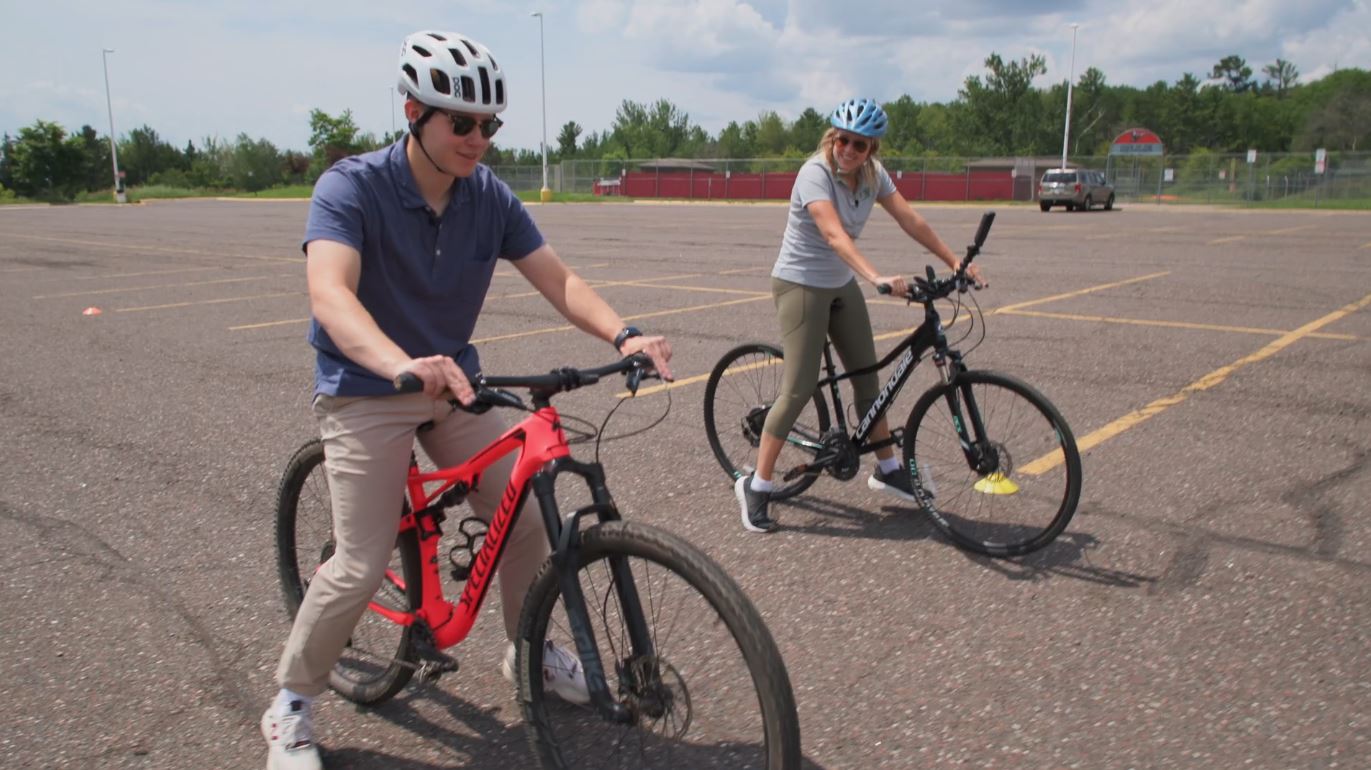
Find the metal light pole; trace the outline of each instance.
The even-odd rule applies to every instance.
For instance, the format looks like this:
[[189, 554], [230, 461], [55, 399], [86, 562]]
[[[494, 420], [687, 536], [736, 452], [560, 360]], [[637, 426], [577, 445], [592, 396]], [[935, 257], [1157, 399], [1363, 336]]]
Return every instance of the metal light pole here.
[[102, 48], [102, 59], [104, 66], [104, 76], [110, 127], [110, 144], [115, 191], [115, 198], [117, 203], [126, 203], [127, 199], [118, 166], [114, 123], [112, 113], [112, 102], [110, 96], [107, 59], [107, 54], [115, 52], [114, 49]]
[[543, 25], [543, 11], [531, 12], [531, 16], [539, 18], [540, 42], [540, 64], [542, 87], [542, 187], [540, 193], [540, 201], [549, 202], [553, 196], [548, 184], [547, 137], [546, 101], [545, 53]]
[[1073, 23], [1071, 26], [1073, 34], [1071, 61], [1067, 87], [1067, 93], [1065, 123], [1061, 164], [1061, 168], [1066, 169], [1069, 137], [1070, 133], [1071, 113], [1072, 93], [1074, 77], [1074, 65], [1077, 31], [1079, 24]]

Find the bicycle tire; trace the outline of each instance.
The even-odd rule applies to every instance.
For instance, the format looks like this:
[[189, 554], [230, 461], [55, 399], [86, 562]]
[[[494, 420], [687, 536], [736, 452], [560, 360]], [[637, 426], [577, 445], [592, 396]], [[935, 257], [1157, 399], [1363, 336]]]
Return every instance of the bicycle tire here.
[[[1058, 410], [1039, 392], [1013, 376], [987, 371], [966, 371], [951, 384], [935, 385], [922, 395], [909, 416], [903, 440], [903, 456], [922, 510], [929, 515], [936, 527], [957, 545], [977, 553], [1002, 557], [1022, 555], [1045, 547], [1064, 531], [1075, 512], [1082, 485], [1081, 463], [1074, 437]], [[965, 417], [967, 398], [974, 399], [998, 461], [993, 470], [978, 473], [967, 460], [953, 424], [949, 395], [954, 393], [962, 398], [959, 417], [970, 434], [972, 428]]]
[[[548, 768], [611, 767], [761, 768], [780, 770], [800, 767], [800, 731], [793, 693], [781, 655], [760, 614], [738, 585], [711, 559], [677, 536], [649, 526], [619, 521], [592, 526], [581, 533], [577, 569], [611, 694], [636, 715], [633, 725], [610, 724], [590, 706], [572, 706], [543, 689], [544, 642], [554, 640], [569, 650], [575, 650], [560, 597], [558, 570], [549, 559], [533, 583], [522, 608], [516, 664], [520, 701], [535, 756]], [[609, 563], [622, 559], [628, 565], [652, 635], [655, 654], [646, 662], [632, 655]], [[718, 712], [702, 713], [696, 705], [731, 698]], [[688, 607], [668, 607], [675, 597], [689, 601]]]
[[[783, 355], [780, 349], [766, 343], [749, 343], [730, 350], [717, 362], [709, 376], [704, 397], [704, 422], [709, 445], [719, 463], [733, 481], [751, 471], [760, 439], [761, 425], [779, 393], [781, 384]], [[806, 473], [785, 484], [782, 478], [786, 470], [811, 461], [819, 453], [795, 442], [801, 440], [816, 442], [830, 427], [829, 411], [817, 388], [811, 402], [814, 409], [802, 412], [791, 431], [794, 440], [786, 442], [777, 458], [773, 480], [777, 484], [770, 499], [779, 500], [795, 496], [807, 489], [817, 480], [818, 473]]]
[[[277, 490], [276, 533], [278, 570], [288, 616], [295, 618], [315, 569], [333, 554], [332, 511], [324, 465], [324, 444], [316, 438], [300, 447], [291, 458]], [[417, 657], [413, 643], [414, 626], [400, 626], [374, 612], [364, 612], [329, 678], [329, 685], [347, 700], [372, 706], [395, 696], [412, 678]], [[411, 611], [420, 605], [422, 594], [422, 575], [416, 534], [413, 530], [399, 534], [390, 567], [394, 572], [397, 560], [406, 585], [403, 589], [390, 579], [384, 580], [374, 599], [396, 610]]]

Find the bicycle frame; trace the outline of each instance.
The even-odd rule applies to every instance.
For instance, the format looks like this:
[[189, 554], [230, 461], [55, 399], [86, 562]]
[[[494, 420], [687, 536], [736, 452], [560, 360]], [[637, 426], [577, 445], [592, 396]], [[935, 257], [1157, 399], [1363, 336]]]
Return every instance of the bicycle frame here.
[[[610, 696], [576, 571], [579, 522], [582, 516], [595, 514], [601, 522], [621, 519], [607, 489], [602, 465], [572, 460], [556, 408], [535, 400], [535, 412], [460, 465], [422, 473], [412, 457], [406, 485], [411, 508], [401, 519], [399, 531], [418, 531], [420, 562], [424, 575], [421, 606], [413, 612], [396, 611], [371, 601], [369, 609], [402, 626], [421, 624], [430, 631], [434, 648], [441, 650], [463, 642], [475, 623], [507, 541], [531, 489], [538, 500], [560, 578], [562, 596], [593, 704], [608, 718], [622, 721], [628, 712]], [[437, 565], [442, 509], [456, 504], [480, 483], [482, 473], [500, 459], [517, 450], [516, 463], [457, 603], [446, 599]], [[653, 648], [628, 564], [615, 560], [610, 563], [636, 655], [651, 655]], [[558, 510], [555, 493], [556, 478], [564, 472], [581, 476], [589, 487], [593, 503], [578, 510], [564, 522]], [[404, 590], [404, 579], [388, 570], [387, 579]]]
[[[960, 353], [950, 348], [937, 310], [931, 302], [924, 306], [925, 318], [921, 324], [876, 364], [853, 372], [837, 373], [833, 359], [831, 342], [825, 341], [824, 356], [825, 377], [818, 382], [817, 388], [828, 387], [837, 425], [841, 432], [848, 433], [848, 428], [838, 383], [857, 376], [882, 370], [896, 361], [895, 369], [850, 437], [860, 456], [899, 442], [902, 430], [891, 427], [889, 439], [874, 443], [867, 442], [873, 427], [886, 413], [925, 353], [932, 349], [934, 363], [939, 369], [945, 382], [950, 382], [966, 368]], [[963, 426], [957, 425], [965, 450], [969, 446]], [[981, 436], [979, 414], [973, 414], [973, 424]], [[821, 446], [815, 443], [811, 448], [817, 450]]]

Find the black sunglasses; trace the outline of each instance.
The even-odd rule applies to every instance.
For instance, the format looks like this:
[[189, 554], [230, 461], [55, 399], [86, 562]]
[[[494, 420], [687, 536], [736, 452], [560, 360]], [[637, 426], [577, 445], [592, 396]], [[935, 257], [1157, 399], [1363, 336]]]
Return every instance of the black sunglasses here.
[[453, 134], [460, 137], [468, 136], [475, 127], [479, 126], [482, 137], [489, 139], [494, 136], [504, 123], [497, 117], [491, 117], [483, 121], [479, 121], [474, 117], [443, 112], [451, 123]]
[[850, 143], [856, 152], [860, 153], [864, 153], [869, 149], [870, 145], [866, 140], [858, 139], [854, 140], [844, 135], [838, 135], [836, 139], [837, 143], [841, 146], [846, 146]]

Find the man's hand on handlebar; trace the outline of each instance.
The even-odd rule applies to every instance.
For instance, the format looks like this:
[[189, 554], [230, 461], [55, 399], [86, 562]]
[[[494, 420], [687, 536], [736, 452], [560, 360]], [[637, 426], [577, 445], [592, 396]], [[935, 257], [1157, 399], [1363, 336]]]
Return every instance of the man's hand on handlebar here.
[[448, 356], [437, 355], [412, 359], [398, 371], [394, 373], [394, 378], [406, 372], [412, 374], [423, 382], [423, 393], [434, 400], [445, 397], [445, 393], [449, 392], [464, 406], [473, 405], [476, 397], [472, 386], [462, 369]]
[[672, 354], [671, 347], [664, 336], [637, 336], [625, 340], [620, 350], [621, 354], [626, 357], [640, 352], [646, 355], [651, 359], [654, 368], [662, 379], [669, 382], [674, 379], [668, 364]]

